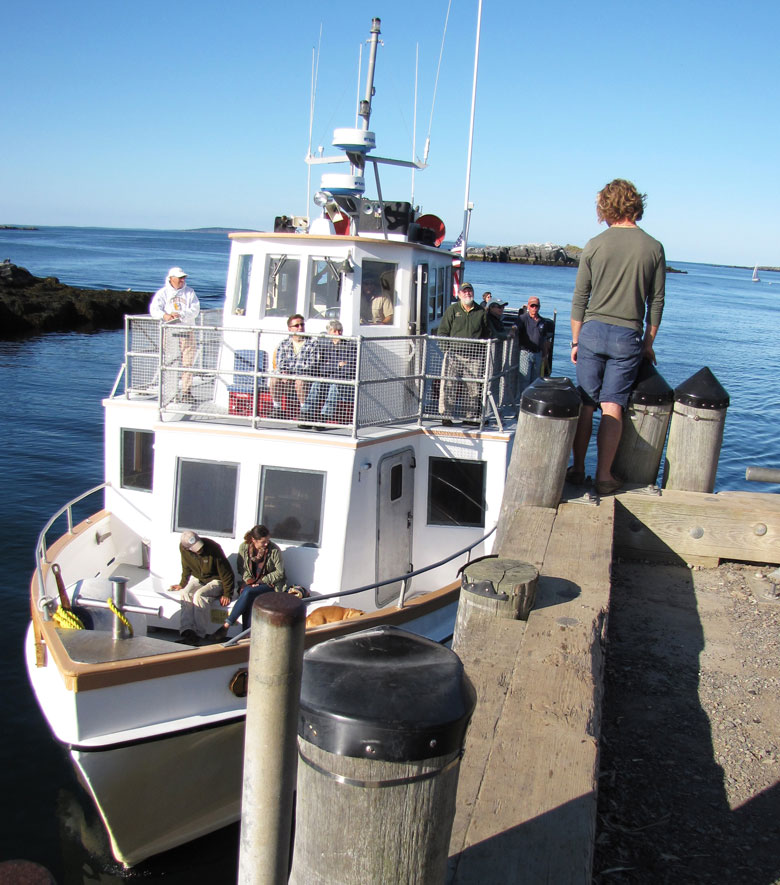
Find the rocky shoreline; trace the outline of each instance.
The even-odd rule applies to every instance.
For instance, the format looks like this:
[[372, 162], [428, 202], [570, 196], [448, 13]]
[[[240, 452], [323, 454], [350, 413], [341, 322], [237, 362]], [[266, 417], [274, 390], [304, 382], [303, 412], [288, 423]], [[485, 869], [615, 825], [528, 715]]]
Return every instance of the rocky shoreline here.
[[0, 339], [9, 340], [47, 332], [77, 331], [82, 332], [121, 328], [126, 314], [147, 313], [151, 293], [129, 291], [95, 290], [72, 287], [62, 283], [55, 277], [40, 278], [33, 275], [26, 269], [5, 261], [0, 266]]
[[472, 247], [467, 250], [467, 260], [501, 263], [536, 264], [552, 266], [578, 267], [582, 248], [571, 245], [562, 246], [549, 243], [543, 244], [526, 244], [511, 246], [492, 246]]
[[[472, 247], [467, 250], [466, 260], [473, 261], [567, 267], [578, 267], [583, 248], [569, 244], [564, 246], [548, 243], [544, 244], [524, 244], [512, 246], [490, 246]], [[667, 273], [688, 273], [667, 265]]]

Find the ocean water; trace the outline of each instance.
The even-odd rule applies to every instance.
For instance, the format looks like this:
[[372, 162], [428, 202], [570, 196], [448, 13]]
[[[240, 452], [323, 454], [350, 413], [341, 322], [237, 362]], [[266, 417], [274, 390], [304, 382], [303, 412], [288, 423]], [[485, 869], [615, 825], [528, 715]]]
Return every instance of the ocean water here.
[[[3, 480], [2, 535], [6, 553], [2, 597], [6, 628], [1, 670], [3, 739], [0, 743], [0, 800], [4, 825], [0, 831], [0, 859], [25, 858], [47, 865], [60, 883], [121, 882], [129, 876], [100, 855], [98, 830], [89, 809], [79, 801], [80, 790], [64, 752], [52, 741], [28, 686], [22, 658], [22, 641], [28, 618], [28, 594], [36, 536], [49, 516], [69, 499], [102, 482], [102, 398], [109, 394], [122, 361], [123, 332], [52, 334], [0, 344], [0, 407], [3, 416], [0, 462]], [[748, 465], [780, 467], [780, 354], [775, 333], [780, 322], [780, 273], [763, 272], [761, 283], [751, 283], [751, 269], [692, 264], [670, 258], [671, 265], [687, 273], [668, 275], [665, 313], [656, 344], [659, 371], [673, 388], [707, 365], [731, 396], [715, 488], [780, 492], [780, 487], [748, 483], [744, 477]], [[43, 227], [40, 231], [0, 231], [0, 260], [6, 258], [40, 276], [56, 276], [69, 285], [155, 291], [173, 264], [181, 265], [206, 306], [218, 306], [227, 274], [229, 242], [224, 234], [212, 233]], [[470, 263], [467, 273], [479, 296], [486, 290], [518, 307], [532, 294], [539, 296], [544, 316], [556, 316], [559, 326], [552, 374], [575, 377], [569, 357], [569, 308], [575, 275], [574, 269]], [[227, 883], [235, 881], [239, 829], [232, 827], [135, 868], [129, 877], [150, 881]]]

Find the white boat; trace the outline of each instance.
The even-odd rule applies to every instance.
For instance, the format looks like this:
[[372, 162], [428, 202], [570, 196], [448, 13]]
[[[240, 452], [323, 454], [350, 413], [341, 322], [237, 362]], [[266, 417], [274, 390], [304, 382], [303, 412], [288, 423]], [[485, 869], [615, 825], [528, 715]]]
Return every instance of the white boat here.
[[761, 281], [758, 273], [758, 266], [757, 264], [754, 268], [752, 276], [752, 281], [755, 282], [759, 282]]
[[[490, 552], [514, 436], [517, 396], [517, 349], [514, 341], [468, 341], [473, 377], [448, 378], [447, 341], [432, 335], [451, 299], [460, 260], [440, 247], [444, 226], [405, 203], [364, 197], [363, 168], [374, 164], [369, 100], [361, 110], [365, 129], [337, 130], [334, 141], [349, 157], [350, 173], [325, 175], [317, 220], [279, 218], [274, 232], [233, 233], [224, 308], [201, 313], [194, 326], [198, 358], [192, 367], [181, 366], [180, 329], [145, 316], [127, 316], [124, 360], [113, 389], [105, 400], [105, 483], [64, 506], [40, 533], [31, 588], [32, 619], [25, 644], [32, 687], [55, 738], [66, 747], [105, 824], [115, 858], [128, 866], [239, 819], [248, 637], [209, 644], [180, 644], [180, 595], [168, 589], [180, 576], [179, 533], [190, 529], [216, 540], [233, 561], [245, 530], [264, 522], [282, 549], [288, 582], [310, 589], [310, 605], [341, 603], [365, 612], [360, 618], [307, 630], [307, 643], [388, 622], [445, 642], [451, 636], [458, 594], [457, 568], [471, 556]], [[323, 338], [329, 319], [339, 318], [356, 359], [353, 375], [342, 379], [340, 409], [303, 420], [290, 394], [280, 415], [271, 413], [270, 381], [283, 377], [274, 365], [275, 348], [288, 337], [287, 316], [302, 313], [308, 337]], [[394, 305], [391, 321], [380, 325], [361, 321], [361, 294], [383, 279]], [[67, 629], [55, 612], [69, 606], [91, 612], [93, 629]], [[296, 378], [307, 393], [316, 382], [327, 391], [332, 380], [301, 372]], [[373, 94], [373, 64], [380, 24], [374, 20], [368, 96]], [[182, 375], [192, 374], [191, 395], [180, 395]], [[68, 519], [67, 530], [50, 544], [58, 520]], [[218, 607], [212, 612], [216, 631], [227, 611]], [[90, 516], [75, 524], [74, 512], [87, 505]], [[115, 597], [121, 620], [107, 607]], [[472, 414], [461, 411], [469, 397]]]

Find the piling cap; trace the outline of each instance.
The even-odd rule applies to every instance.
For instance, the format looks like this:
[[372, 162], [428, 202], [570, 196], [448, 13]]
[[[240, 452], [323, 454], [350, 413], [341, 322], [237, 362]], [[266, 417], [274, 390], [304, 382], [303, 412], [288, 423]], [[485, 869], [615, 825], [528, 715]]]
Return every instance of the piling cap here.
[[537, 379], [523, 392], [520, 409], [524, 412], [541, 416], [555, 418], [564, 418], [577, 417], [579, 413], [581, 402], [580, 396], [570, 379], [566, 377], [547, 377]]
[[676, 402], [695, 408], [711, 410], [719, 410], [727, 408], [730, 403], [729, 395], [712, 373], [706, 365], [674, 390], [674, 397]]
[[640, 365], [639, 372], [630, 396], [631, 403], [636, 404], [655, 405], [672, 404], [674, 397], [674, 391], [658, 372], [649, 360], [643, 359]]
[[461, 661], [454, 652], [435, 642], [392, 626], [381, 626], [317, 644], [304, 654], [298, 733], [303, 739], [334, 755], [398, 762], [412, 761], [442, 756], [461, 749], [466, 726], [475, 706], [475, 692], [465, 677]]

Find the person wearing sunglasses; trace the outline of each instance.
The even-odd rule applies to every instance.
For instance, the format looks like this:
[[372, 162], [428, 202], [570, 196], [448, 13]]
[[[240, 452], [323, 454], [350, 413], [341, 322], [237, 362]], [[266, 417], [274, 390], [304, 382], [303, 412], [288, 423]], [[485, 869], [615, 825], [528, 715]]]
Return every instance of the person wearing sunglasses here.
[[552, 324], [540, 315], [540, 300], [538, 296], [529, 296], [525, 309], [518, 318], [518, 330], [520, 389], [520, 393], [537, 378], [541, 375], [542, 363], [549, 358], [550, 343], [548, 338], [552, 331]]
[[[305, 324], [304, 317], [298, 313], [288, 317], [287, 326], [290, 336], [282, 341], [275, 350], [273, 358], [274, 371], [283, 375], [296, 376], [316, 376], [317, 349], [314, 338], [304, 336]], [[271, 419], [295, 419], [306, 401], [310, 383], [301, 377], [285, 378], [276, 376], [269, 378], [269, 389], [273, 402], [273, 407], [270, 415]]]
[[599, 192], [596, 203], [598, 222], [606, 221], [607, 229], [587, 243], [582, 252], [572, 301], [571, 318], [571, 360], [576, 365], [577, 379], [582, 405], [573, 445], [573, 463], [567, 472], [567, 480], [577, 486], [585, 479], [585, 458], [592, 431], [592, 419], [597, 406], [602, 410], [597, 439], [597, 463], [594, 487], [597, 494], [612, 494], [623, 486], [621, 479], [612, 475], [612, 465], [621, 439], [623, 414], [642, 359], [656, 363], [653, 345], [661, 320], [665, 295], [665, 256], [662, 244], [638, 227], [637, 221], [642, 220], [646, 199], [629, 180], [615, 179]]

